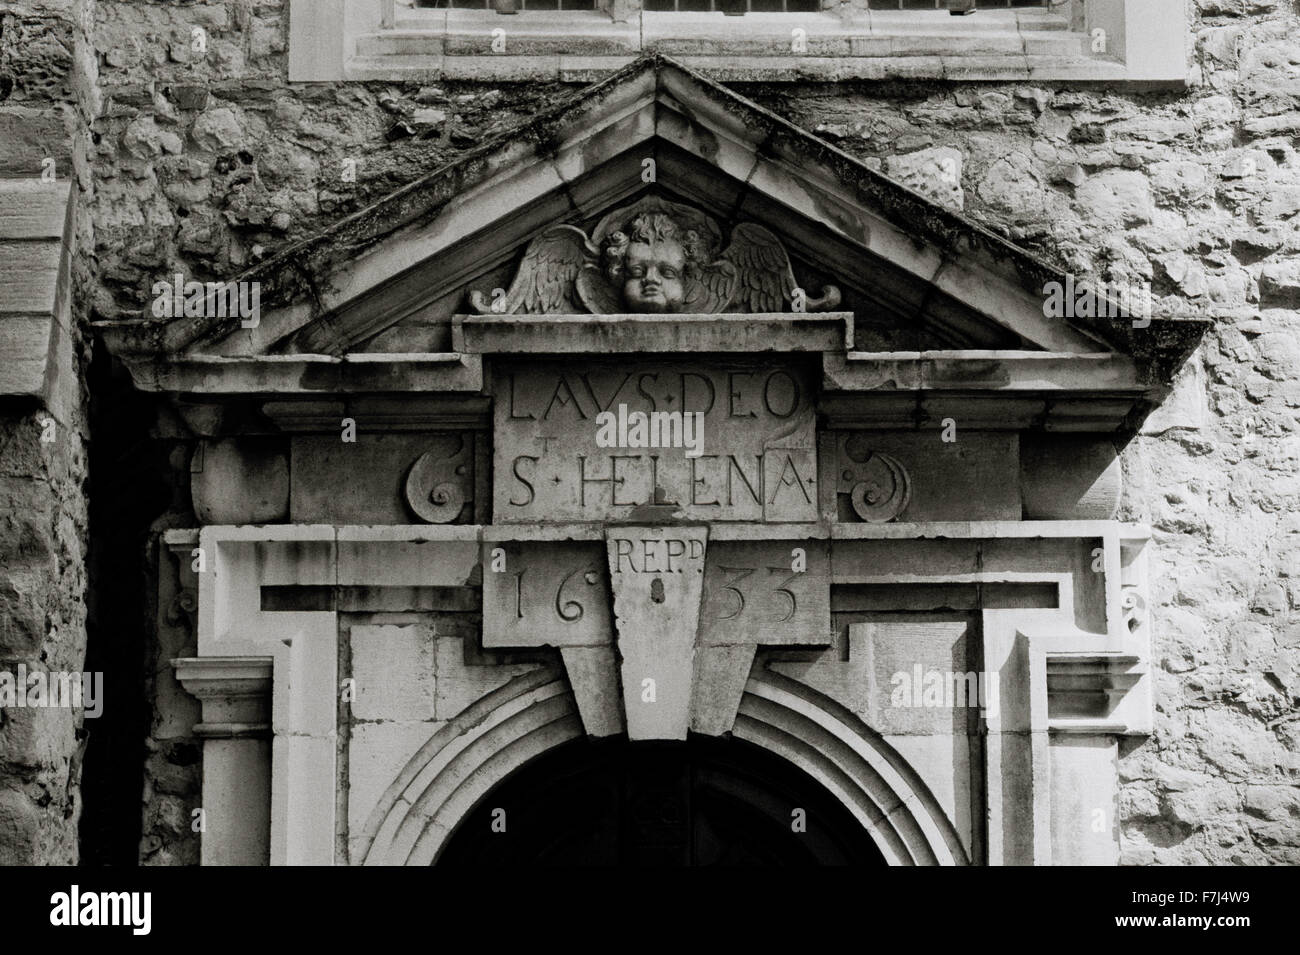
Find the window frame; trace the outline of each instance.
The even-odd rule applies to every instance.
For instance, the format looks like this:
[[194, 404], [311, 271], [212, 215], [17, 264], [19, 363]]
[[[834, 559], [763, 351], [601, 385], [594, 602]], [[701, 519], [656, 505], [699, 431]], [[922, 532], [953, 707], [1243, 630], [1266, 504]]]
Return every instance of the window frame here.
[[[1091, 80], [1149, 85], [1186, 85], [1189, 76], [1187, 14], [1184, 0], [1070, 0], [1048, 7], [980, 8], [974, 18], [927, 10], [875, 10], [843, 4], [820, 13], [708, 13], [641, 11], [638, 0], [599, 0], [596, 11], [528, 11], [510, 15], [492, 10], [411, 9], [390, 0], [290, 0], [289, 80], [293, 82], [364, 80], [436, 82], [444, 80], [591, 82], [623, 67], [645, 52], [660, 51], [721, 81], [805, 81], [853, 79], [943, 79], [957, 81]], [[1104, 30], [1106, 52], [1091, 53], [1089, 38]], [[797, 53], [791, 39], [796, 28], [806, 31], [806, 47]], [[504, 49], [493, 49], [494, 30], [504, 29]]]

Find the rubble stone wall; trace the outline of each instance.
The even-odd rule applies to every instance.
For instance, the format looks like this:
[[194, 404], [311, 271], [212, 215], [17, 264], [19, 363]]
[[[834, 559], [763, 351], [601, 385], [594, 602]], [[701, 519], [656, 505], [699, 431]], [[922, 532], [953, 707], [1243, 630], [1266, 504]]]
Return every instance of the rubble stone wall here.
[[[88, 428], [83, 377], [86, 361], [84, 333], [77, 333], [70, 358], [63, 352], [55, 386], [44, 405], [34, 399], [0, 404], [0, 670], [15, 676], [35, 672], [80, 673], [86, 654], [88, 529]], [[91, 180], [84, 149], [91, 107], [93, 72], [87, 70], [86, 3], [81, 0], [26, 0], [0, 3], [0, 179], [37, 179], [50, 167], [61, 183], [74, 178], [85, 187]], [[0, 864], [77, 863], [81, 766], [88, 736], [81, 711], [68, 707], [32, 706], [0, 710]], [[91, 284], [91, 267], [85, 257], [75, 257], [68, 281], [83, 290]], [[90, 218], [82, 216], [67, 243], [87, 249], [92, 245]], [[78, 328], [84, 326], [84, 296], [73, 296], [73, 318]]]

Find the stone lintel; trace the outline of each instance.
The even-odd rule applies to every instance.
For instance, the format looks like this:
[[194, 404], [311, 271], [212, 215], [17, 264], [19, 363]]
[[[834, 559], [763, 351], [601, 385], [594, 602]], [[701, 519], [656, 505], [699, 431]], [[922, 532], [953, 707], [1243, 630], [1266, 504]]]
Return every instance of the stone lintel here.
[[949, 351], [824, 354], [821, 396], [818, 406], [830, 429], [937, 429], [948, 418], [966, 430], [1038, 430], [1106, 433], [1119, 429], [1139, 405], [1152, 399], [1159, 389], [1146, 380], [1132, 356], [1111, 352], [1087, 354], [996, 350], [953, 350]]
[[[1126, 546], [1138, 547], [1152, 536], [1148, 524], [1103, 520], [1040, 520], [1032, 521], [954, 521], [871, 523], [847, 522], [762, 525], [724, 522], [685, 526], [708, 526], [710, 539], [717, 541], [830, 539], [834, 540], [915, 539], [1069, 538], [1098, 538], [1115, 533]], [[613, 523], [579, 522], [564, 524], [522, 523], [436, 527], [420, 524], [381, 526], [270, 525], [251, 527], [211, 527], [213, 541], [248, 541], [337, 540], [378, 542], [391, 541], [602, 541], [607, 529], [631, 526]], [[163, 533], [169, 548], [187, 550], [198, 543], [199, 528], [171, 528]]]
[[830, 525], [832, 539], [909, 539], [947, 538], [956, 539], [1007, 538], [1094, 538], [1117, 532], [1124, 540], [1145, 540], [1151, 536], [1147, 525], [1100, 520], [1043, 520], [1039, 521], [899, 522], [884, 524], [854, 523], [837, 523]]
[[906, 352], [850, 352], [827, 359], [824, 368], [828, 390], [957, 390], [980, 389], [1050, 391], [1146, 391], [1133, 358], [1117, 352], [1077, 353], [975, 349]]
[[456, 316], [453, 325], [453, 346], [469, 354], [607, 354], [613, 352], [668, 353], [704, 353], [839, 352], [852, 344], [853, 315], [850, 311], [821, 313], [693, 314], [660, 315], [656, 314], [490, 315]]
[[348, 401], [292, 400], [266, 402], [261, 409], [283, 432], [301, 433], [338, 432], [341, 418], [349, 416], [366, 423], [366, 430], [401, 431], [418, 431], [452, 429], [486, 429], [490, 422], [490, 398], [474, 395], [434, 396], [399, 399], [369, 398], [363, 397]]
[[596, 521], [589, 522], [519, 523], [489, 525], [482, 527], [482, 539], [486, 542], [559, 541], [567, 540], [578, 541], [603, 541], [605, 523]]
[[196, 355], [173, 358], [123, 356], [135, 387], [142, 391], [242, 396], [249, 394], [328, 394], [362, 392], [481, 393], [483, 382], [481, 360], [476, 356], [433, 353], [396, 355], [352, 354], [341, 357], [326, 355], [266, 355], [251, 357]]

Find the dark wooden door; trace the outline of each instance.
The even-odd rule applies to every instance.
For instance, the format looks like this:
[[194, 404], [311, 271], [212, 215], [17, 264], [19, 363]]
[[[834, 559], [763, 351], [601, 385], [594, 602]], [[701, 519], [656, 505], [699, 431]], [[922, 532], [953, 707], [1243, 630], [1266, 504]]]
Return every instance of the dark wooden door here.
[[812, 778], [776, 755], [739, 740], [693, 738], [685, 743], [644, 743], [580, 740], [549, 752], [512, 775], [485, 798], [455, 832], [437, 863], [450, 866], [562, 865], [631, 866], [884, 864], [878, 850], [856, 819]]

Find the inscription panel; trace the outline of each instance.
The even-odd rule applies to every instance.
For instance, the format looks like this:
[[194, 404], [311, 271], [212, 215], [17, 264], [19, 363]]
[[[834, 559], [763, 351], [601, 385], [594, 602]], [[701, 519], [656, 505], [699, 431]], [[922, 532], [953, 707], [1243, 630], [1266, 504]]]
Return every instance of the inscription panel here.
[[649, 361], [630, 364], [515, 363], [499, 366], [494, 377], [495, 419], [494, 515], [497, 522], [630, 520], [813, 521], [817, 516], [815, 429], [811, 376], [800, 362], [721, 362], [709, 364]]
[[610, 611], [611, 601], [604, 542], [572, 542], [485, 542], [483, 560], [483, 646], [489, 648], [554, 646], [559, 647], [594, 646], [609, 643], [612, 631]]
[[729, 541], [712, 543], [705, 571], [699, 642], [703, 645], [761, 644], [768, 645], [827, 644], [830, 639], [829, 583], [830, 579], [828, 546], [826, 541]]
[[625, 580], [646, 581], [653, 603], [676, 603], [699, 585], [689, 578], [704, 566], [697, 642], [701, 646], [764, 645], [774, 646], [825, 645], [831, 640], [829, 542], [821, 540], [775, 540], [721, 541], [708, 545], [696, 528], [608, 527], [604, 541], [490, 541], [483, 546], [484, 646], [490, 648], [599, 646], [610, 642], [614, 636], [610, 607]]

